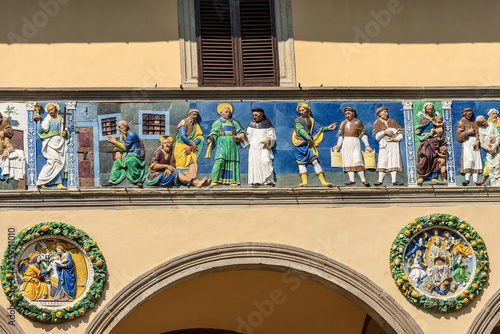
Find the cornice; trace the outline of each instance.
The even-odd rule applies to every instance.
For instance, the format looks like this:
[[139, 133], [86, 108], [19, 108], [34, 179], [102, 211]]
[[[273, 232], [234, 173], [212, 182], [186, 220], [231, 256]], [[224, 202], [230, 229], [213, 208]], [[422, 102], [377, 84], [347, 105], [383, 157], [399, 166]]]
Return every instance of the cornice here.
[[437, 187], [407, 188], [384, 187], [367, 189], [342, 187], [322, 188], [271, 188], [264, 189], [242, 188], [236, 189], [228, 188], [182, 189], [96, 188], [88, 188], [72, 190], [0, 191], [0, 199], [2, 206], [0, 211], [31, 210], [56, 210], [123, 209], [166, 208], [172, 209], [181, 208], [215, 208], [284, 207], [288, 208], [301, 207], [322, 207], [331, 208], [354, 207], [405, 207], [475, 205], [498, 205], [500, 201], [500, 188], [490, 187]]
[[84, 88], [74, 87], [72, 88], [0, 88], [0, 102], [22, 102], [30, 100], [44, 101], [63, 100], [75, 100], [79, 102], [118, 102], [149, 101], [153, 102], [168, 101], [190, 101], [194, 100], [201, 101], [261, 101], [265, 100], [274, 101], [322, 100], [427, 100], [442, 99], [463, 100], [500, 99], [500, 87], [301, 87], [283, 88], [279, 87], [253, 88], [243, 88], [239, 87], [233, 88], [222, 87], [218, 88], [142, 88], [136, 87], [112, 88], [94, 87]]

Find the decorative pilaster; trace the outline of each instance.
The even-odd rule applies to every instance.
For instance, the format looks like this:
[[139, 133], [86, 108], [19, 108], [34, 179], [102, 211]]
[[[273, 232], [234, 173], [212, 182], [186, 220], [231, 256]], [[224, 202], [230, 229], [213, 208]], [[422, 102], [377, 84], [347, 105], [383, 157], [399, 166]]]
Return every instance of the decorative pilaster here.
[[452, 105], [452, 101], [445, 100], [447, 101], [441, 101], [442, 104], [445, 130], [445, 140], [447, 144], [447, 155], [446, 162], [447, 172], [448, 186], [457, 186], [456, 182], [455, 173], [454, 149], [453, 142], [452, 117], [452, 113], [451, 109]]
[[26, 102], [26, 106], [28, 114], [28, 124], [27, 128], [28, 146], [28, 155], [27, 160], [28, 168], [26, 176], [27, 176], [27, 180], [28, 190], [37, 190], [36, 181], [36, 122], [32, 119], [35, 114], [35, 108], [37, 102], [33, 101]]
[[178, 0], [179, 33], [181, 64], [182, 85], [185, 87], [198, 87], [198, 71], [196, 35], [195, 0]]
[[278, 63], [280, 75], [280, 87], [296, 87], [295, 56], [292, 19], [292, 9], [291, 0], [274, 0], [275, 14], [276, 35], [278, 47]]
[[405, 126], [405, 133], [406, 155], [407, 163], [408, 185], [410, 187], [416, 187], [417, 185], [416, 163], [415, 156], [415, 147], [414, 136], [413, 117], [412, 108], [413, 104], [412, 101], [402, 101], [403, 105]]
[[69, 132], [68, 149], [68, 190], [76, 190], [78, 187], [77, 162], [78, 162], [76, 129], [75, 124], [76, 101], [65, 101], [66, 111], [68, 114], [66, 128]]

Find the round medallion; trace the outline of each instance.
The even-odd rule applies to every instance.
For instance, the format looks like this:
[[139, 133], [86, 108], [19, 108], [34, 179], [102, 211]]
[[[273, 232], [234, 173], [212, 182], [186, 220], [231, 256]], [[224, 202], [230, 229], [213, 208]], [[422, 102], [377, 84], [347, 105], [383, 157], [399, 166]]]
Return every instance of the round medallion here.
[[90, 238], [86, 233], [70, 225], [59, 222], [47, 222], [34, 225], [21, 231], [8, 246], [2, 262], [0, 276], [5, 294], [17, 311], [32, 320], [47, 323], [61, 323], [81, 316], [94, 307], [105, 286], [107, 270], [104, 258], [95, 241]]
[[417, 306], [432, 312], [449, 312], [458, 310], [471, 302], [481, 292], [483, 284], [487, 281], [489, 265], [488, 256], [484, 242], [475, 229], [463, 220], [448, 214], [433, 214], [428, 216], [418, 218], [413, 220], [402, 229], [392, 244], [390, 255], [390, 268], [396, 284], [408, 301]]

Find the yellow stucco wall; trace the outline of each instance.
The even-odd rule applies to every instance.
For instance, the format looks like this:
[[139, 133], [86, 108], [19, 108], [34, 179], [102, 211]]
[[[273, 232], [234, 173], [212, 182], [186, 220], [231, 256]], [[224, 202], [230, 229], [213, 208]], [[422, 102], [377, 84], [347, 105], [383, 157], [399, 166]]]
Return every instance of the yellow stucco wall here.
[[[500, 276], [493, 274], [499, 270], [500, 244], [496, 242], [498, 231], [495, 221], [498, 214], [498, 206], [457, 206], [448, 207], [339, 208], [335, 209], [320, 208], [216, 209], [97, 210], [10, 212], [2, 212], [3, 232], [0, 241], [0, 249], [5, 249], [7, 242], [7, 227], [13, 227], [18, 231], [35, 223], [54, 220], [59, 220], [82, 229], [97, 241], [108, 263], [109, 284], [103, 298], [94, 311], [87, 314], [80, 320], [60, 325], [61, 331], [70, 329], [72, 333], [83, 333], [87, 324], [114, 295], [136, 278], [156, 266], [174, 257], [207, 247], [238, 242], [263, 242], [290, 245], [319, 253], [346, 265], [369, 278], [394, 298], [411, 315], [426, 334], [435, 334], [444, 332], [465, 333], [479, 311], [500, 286]], [[409, 304], [401, 294], [394, 283], [389, 270], [389, 249], [399, 230], [413, 218], [436, 212], [443, 212], [455, 215], [474, 226], [486, 242], [491, 261], [491, 276], [485, 290], [472, 304], [446, 316], [427, 313]], [[52, 326], [33, 324], [18, 314], [16, 320], [27, 333], [43, 333]], [[8, 307], [7, 298], [1, 297], [0, 306]]]
[[[500, 3], [490, 0], [471, 1], [461, 0], [435, 3], [405, 0], [346, 1], [335, 0], [291, 0], [295, 46], [297, 82], [304, 86], [482, 86], [500, 86], [500, 67], [497, 60], [500, 47], [496, 34], [500, 27], [497, 14], [500, 10]], [[37, 2], [5, 0], [0, 15], [1, 24], [0, 31], [0, 88], [25, 87], [178, 87], [181, 82], [181, 68], [177, 0], [147, 0], [143, 1], [121, 0], [97, 1], [46, 0]]]
[[328, 0], [292, 0], [293, 26], [295, 44], [297, 80], [303, 86], [422, 86], [500, 86], [500, 69], [497, 55], [500, 50], [500, 44], [495, 36], [500, 27], [497, 15], [500, 9], [500, 3], [488, 0], [472, 1], [465, 0], [433, 2], [402, 0], [351, 1]]
[[2, 5], [0, 35], [0, 53], [2, 57], [0, 64], [0, 87], [155, 87], [178, 87], [181, 79], [177, 4], [177, 0], [155, 0], [135, 1], [129, 0], [89, 1], [51, 0], [22, 2], [7, 0]]

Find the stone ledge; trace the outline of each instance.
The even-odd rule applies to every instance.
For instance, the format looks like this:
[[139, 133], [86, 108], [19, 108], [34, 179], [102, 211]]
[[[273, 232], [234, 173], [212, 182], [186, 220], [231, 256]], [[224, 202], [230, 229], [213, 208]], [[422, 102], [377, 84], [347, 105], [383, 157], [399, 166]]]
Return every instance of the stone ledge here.
[[86, 188], [72, 191], [66, 190], [11, 191], [0, 191], [3, 210], [43, 210], [110, 209], [174, 208], [241, 208], [264, 207], [381, 207], [404, 206], [445, 206], [468, 205], [498, 205], [500, 201], [500, 187], [431, 187], [418, 188], [396, 187], [363, 188], [359, 187], [342, 187], [322, 188], [318, 187], [302, 188], [242, 188], [166, 189], [148, 188], [144, 189], [134, 188]]
[[278, 87], [256, 88], [244, 88], [240, 87], [232, 88], [152, 88], [130, 87], [117, 88], [93, 87], [84, 88], [78, 87], [52, 88], [0, 88], [0, 102], [22, 102], [30, 100], [38, 101], [61, 100], [75, 100], [79, 102], [121, 102], [197, 101], [286, 101], [309, 100], [418, 100], [445, 99], [459, 100], [472, 99], [497, 99], [500, 95], [500, 87], [363, 87], [342, 87], [301, 87], [284, 88]]

